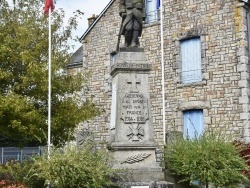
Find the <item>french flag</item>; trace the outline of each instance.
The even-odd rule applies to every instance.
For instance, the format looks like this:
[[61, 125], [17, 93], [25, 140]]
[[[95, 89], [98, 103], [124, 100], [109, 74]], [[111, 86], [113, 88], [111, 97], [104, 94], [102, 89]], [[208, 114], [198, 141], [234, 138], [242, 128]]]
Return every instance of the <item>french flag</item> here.
[[47, 0], [45, 1], [44, 12], [47, 16], [49, 12], [49, 10], [51, 7], [51, 13], [54, 9], [54, 4], [53, 0]]
[[156, 6], [157, 10], [160, 9], [160, 1], [162, 0], [157, 0]]

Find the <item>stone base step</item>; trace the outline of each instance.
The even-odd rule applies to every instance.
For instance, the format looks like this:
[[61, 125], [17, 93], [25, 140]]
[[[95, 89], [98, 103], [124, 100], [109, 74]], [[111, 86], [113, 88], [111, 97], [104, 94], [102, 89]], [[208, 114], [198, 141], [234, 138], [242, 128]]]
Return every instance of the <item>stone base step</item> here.
[[149, 182], [124, 182], [120, 183], [119, 188], [174, 188], [174, 184], [169, 182], [164, 181], [160, 181], [156, 182], [153, 181]]

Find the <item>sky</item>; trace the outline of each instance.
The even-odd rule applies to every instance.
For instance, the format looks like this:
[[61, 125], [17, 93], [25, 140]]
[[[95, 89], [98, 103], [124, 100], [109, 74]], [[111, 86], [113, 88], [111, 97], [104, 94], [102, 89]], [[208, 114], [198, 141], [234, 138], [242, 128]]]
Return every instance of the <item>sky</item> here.
[[[88, 23], [87, 18], [91, 17], [93, 14], [98, 15], [102, 12], [102, 11], [108, 4], [111, 0], [55, 0], [56, 4], [55, 5], [55, 9], [62, 8], [65, 12], [65, 21], [66, 23], [68, 19], [73, 16], [73, 12], [77, 11], [75, 10], [79, 10], [84, 13], [85, 14], [78, 19], [79, 24], [77, 28], [73, 33], [74, 36], [81, 37], [87, 29], [88, 27]], [[70, 50], [70, 52], [74, 52], [81, 46], [81, 42], [72, 42], [74, 41], [70, 42], [70, 45], [75, 45], [75, 48]], [[11, 4], [12, 0], [6, 0]]]
[[[57, 0], [55, 5], [55, 9], [59, 8], [63, 8], [63, 9], [65, 12], [65, 20], [68, 20], [73, 14], [76, 10], [79, 10], [85, 14], [78, 19], [79, 24], [77, 29], [73, 33], [74, 37], [75, 36], [81, 37], [87, 29], [88, 27], [88, 23], [87, 18], [91, 17], [93, 15], [91, 14], [99, 15], [102, 11], [108, 4], [111, 1], [109, 0]], [[76, 46], [75, 48], [70, 50], [72, 52], [76, 51], [81, 45], [80, 41], [76, 43], [74, 42], [69, 43], [72, 44]]]

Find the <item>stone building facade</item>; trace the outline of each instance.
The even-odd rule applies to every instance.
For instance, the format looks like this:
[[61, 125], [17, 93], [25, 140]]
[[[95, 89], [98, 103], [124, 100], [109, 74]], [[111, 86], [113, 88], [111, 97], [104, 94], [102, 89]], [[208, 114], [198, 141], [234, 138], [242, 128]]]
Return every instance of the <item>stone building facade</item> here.
[[[249, 67], [249, 45], [248, 38], [250, 6], [247, 1], [236, 0], [163, 0], [163, 24], [164, 74], [165, 78], [164, 85], [166, 133], [177, 131], [185, 132], [184, 128], [186, 112], [201, 112], [203, 129], [212, 128], [221, 129], [229, 134], [233, 134], [237, 138], [249, 140], [250, 136], [249, 127], [250, 112]], [[86, 93], [87, 97], [92, 98], [94, 102], [103, 112], [99, 116], [81, 125], [78, 129], [87, 129], [94, 132], [95, 140], [105, 142], [109, 140], [111, 106], [112, 90], [111, 84], [110, 67], [114, 61], [117, 41], [121, 20], [119, 16], [119, 0], [111, 0], [104, 10], [83, 35], [81, 39], [83, 46], [83, 60], [85, 64], [84, 71], [91, 73]], [[140, 41], [152, 66], [149, 78], [150, 88], [150, 98], [155, 138], [159, 145], [164, 145], [163, 122], [162, 77], [161, 54], [161, 38], [159, 13], [156, 8], [155, 18], [145, 22], [143, 32]], [[197, 78], [193, 78], [190, 66], [186, 69], [184, 64], [186, 55], [192, 54], [195, 59], [199, 58], [198, 62], [199, 66], [194, 66]], [[194, 45], [198, 44], [198, 52]]]

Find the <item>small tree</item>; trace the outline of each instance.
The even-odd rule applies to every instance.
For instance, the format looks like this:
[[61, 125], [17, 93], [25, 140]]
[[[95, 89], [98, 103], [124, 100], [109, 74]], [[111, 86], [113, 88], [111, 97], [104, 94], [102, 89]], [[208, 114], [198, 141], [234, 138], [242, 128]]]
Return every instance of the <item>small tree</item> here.
[[200, 136], [193, 139], [179, 139], [174, 143], [168, 145], [165, 150], [166, 163], [166, 167], [169, 169], [170, 173], [179, 178], [179, 182], [188, 182], [190, 185], [197, 180], [203, 185], [207, 188], [211, 185], [215, 187], [226, 186], [232, 187], [240, 183], [247, 181], [246, 176], [242, 172], [248, 168], [243, 159], [239, 154], [239, 152], [233, 143], [222, 135], [207, 131], [207, 132]]
[[[11, 146], [17, 146], [21, 147], [30, 145], [35, 146], [43, 145], [47, 144], [47, 135], [48, 93], [48, 19], [44, 14], [43, 8], [44, 4], [44, 0], [0, 0], [0, 102], [0, 147]], [[68, 25], [64, 27], [64, 11], [61, 9], [55, 9], [52, 14], [52, 67], [52, 73], [51, 78], [52, 82], [51, 105], [51, 142], [56, 146], [62, 146], [68, 141], [74, 139], [74, 131], [77, 125], [82, 122], [97, 115], [98, 111], [92, 103], [90, 97], [88, 100], [82, 91], [86, 77], [81, 74], [75, 75], [65, 74], [61, 71], [70, 62], [70, 58], [68, 40], [72, 39], [72, 31], [76, 28], [77, 24], [76, 18], [80, 15], [80, 11], [76, 12], [75, 16], [69, 19]], [[75, 93], [79, 94], [78, 98]]]

